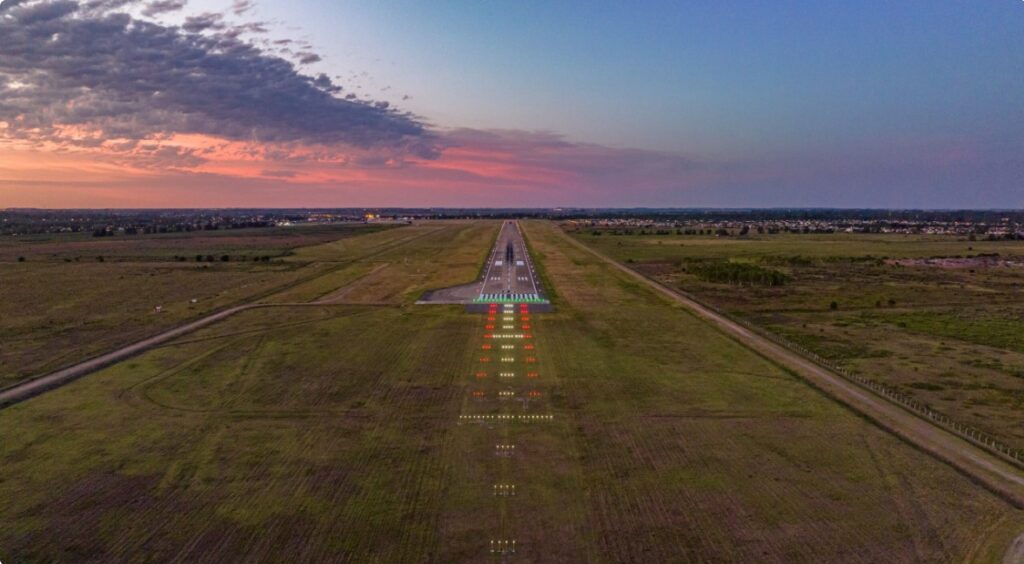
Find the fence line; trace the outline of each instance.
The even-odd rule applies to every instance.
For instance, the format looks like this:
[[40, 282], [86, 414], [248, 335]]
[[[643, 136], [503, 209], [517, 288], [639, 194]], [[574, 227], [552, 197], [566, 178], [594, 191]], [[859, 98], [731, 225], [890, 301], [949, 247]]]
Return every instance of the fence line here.
[[[795, 353], [882, 397], [932, 422], [938, 426], [1012, 463], [1017, 467], [1024, 468], [1024, 450], [1015, 448], [978, 429], [954, 420], [890, 386], [855, 373], [824, 357], [784, 337], [764, 328], [725, 312], [688, 292], [677, 288], [671, 289], [702, 306]], [[653, 279], [645, 274], [641, 274], [648, 278]]]

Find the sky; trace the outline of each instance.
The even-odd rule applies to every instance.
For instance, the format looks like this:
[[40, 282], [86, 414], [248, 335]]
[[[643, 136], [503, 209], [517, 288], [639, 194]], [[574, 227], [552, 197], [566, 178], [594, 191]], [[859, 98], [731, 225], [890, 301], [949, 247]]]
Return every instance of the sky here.
[[0, 207], [314, 207], [434, 206], [1024, 208], [1024, 3], [1020, 0], [832, 0], [624, 2], [454, 1], [218, 0], [0, 0]]

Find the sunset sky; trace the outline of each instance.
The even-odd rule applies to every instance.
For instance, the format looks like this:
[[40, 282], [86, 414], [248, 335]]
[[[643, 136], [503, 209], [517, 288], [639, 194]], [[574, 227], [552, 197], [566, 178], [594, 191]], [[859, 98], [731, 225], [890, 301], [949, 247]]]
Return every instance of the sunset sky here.
[[1017, 0], [950, 0], [583, 2], [168, 0], [3, 0], [0, 4], [0, 207], [612, 206], [1024, 208], [1024, 2]]

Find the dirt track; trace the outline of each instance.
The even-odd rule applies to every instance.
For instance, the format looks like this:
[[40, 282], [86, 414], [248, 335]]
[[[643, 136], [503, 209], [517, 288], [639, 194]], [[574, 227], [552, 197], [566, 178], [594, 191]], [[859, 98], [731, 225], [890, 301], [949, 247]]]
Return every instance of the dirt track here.
[[254, 303], [232, 307], [166, 331], [116, 350], [40, 377], [20, 383], [0, 391], [0, 408], [20, 402], [63, 385], [88, 374], [127, 359], [180, 336], [217, 322], [240, 312], [255, 308], [276, 307], [319, 306], [325, 305], [316, 303], [288, 304], [262, 304]]
[[[254, 302], [228, 308], [101, 355], [33, 379], [21, 382], [0, 391], [0, 409], [28, 399], [68, 383], [86, 375], [139, 354], [188, 333], [217, 322], [240, 312], [255, 308], [274, 307], [301, 307], [333, 305], [342, 299], [333, 294], [318, 301], [309, 303], [285, 303], [275, 304]], [[444, 226], [416, 234], [387, 243], [354, 260], [363, 260], [400, 246], [419, 238], [440, 231]], [[388, 264], [373, 269], [369, 274], [374, 274]], [[327, 273], [320, 272], [316, 276], [322, 276]], [[301, 283], [308, 280], [303, 279], [294, 284]], [[335, 294], [346, 289], [335, 290]]]
[[814, 386], [901, 438], [954, 467], [1020, 509], [1024, 507], [1024, 475], [1008, 463], [986, 452], [805, 358], [783, 347], [675, 291], [617, 262], [567, 235], [561, 234], [575, 246], [595, 256], [684, 306], [722, 331], [763, 356], [792, 371]]

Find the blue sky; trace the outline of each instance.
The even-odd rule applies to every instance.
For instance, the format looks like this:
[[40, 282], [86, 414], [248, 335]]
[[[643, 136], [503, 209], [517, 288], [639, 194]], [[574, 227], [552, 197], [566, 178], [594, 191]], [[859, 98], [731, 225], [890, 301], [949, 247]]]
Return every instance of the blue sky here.
[[857, 144], [881, 135], [1001, 135], [1024, 126], [1024, 1], [956, 1], [674, 2], [637, 4], [622, 2], [406, 2], [336, 3], [321, 0], [280, 7], [270, 3], [262, 8], [267, 14], [299, 24], [326, 56], [322, 68], [343, 74], [351, 67], [372, 75], [372, 84], [414, 97], [404, 105], [443, 125], [556, 130], [575, 138], [621, 146], [687, 151], [742, 150], [761, 154], [820, 146], [820, 142]]
[[[180, 25], [190, 14], [221, 13], [235, 23], [265, 21], [270, 33], [245, 36], [272, 56], [271, 40], [305, 41], [322, 60], [295, 66], [304, 75], [326, 74], [338, 86], [368, 102], [388, 101], [440, 142], [426, 167], [451, 171], [470, 154], [472, 163], [454, 183], [472, 176], [479, 185], [478, 192], [460, 192], [467, 204], [520, 205], [525, 197], [546, 204], [653, 205], [801, 205], [966, 207], [1024, 207], [1024, 3], [1019, 0], [784, 1], [770, 2], [565, 2], [261, 1], [243, 14], [230, 14], [230, 1], [191, 0], [182, 9], [159, 16], [164, 26]], [[338, 203], [367, 200], [348, 176], [286, 169], [277, 182], [319, 183], [314, 200], [331, 203], [330, 180], [336, 180]], [[492, 178], [498, 183], [530, 178], [506, 187], [504, 199], [489, 199], [487, 181], [495, 159], [508, 160], [519, 151], [525, 164], [514, 174]], [[535, 169], [540, 147], [548, 147], [552, 137], [576, 150], [557, 150], [564, 163], [549, 162], [553, 151], [543, 153], [551, 184]], [[419, 204], [458, 204], [452, 193], [432, 199], [425, 187], [406, 198]], [[618, 163], [614, 174], [586, 167], [606, 161]], [[196, 170], [230, 176], [229, 168], [204, 165]], [[486, 139], [489, 158], [466, 145]], [[239, 178], [228, 178], [224, 190], [245, 190]], [[4, 177], [0, 161], [0, 204]], [[345, 162], [371, 162], [365, 156]], [[446, 180], [431, 177], [432, 187]], [[266, 163], [276, 171], [283, 163]]]

